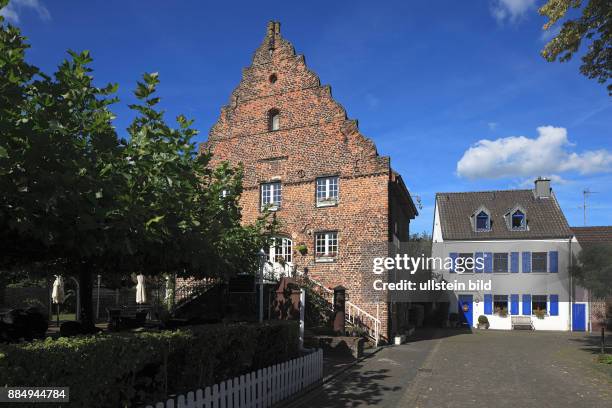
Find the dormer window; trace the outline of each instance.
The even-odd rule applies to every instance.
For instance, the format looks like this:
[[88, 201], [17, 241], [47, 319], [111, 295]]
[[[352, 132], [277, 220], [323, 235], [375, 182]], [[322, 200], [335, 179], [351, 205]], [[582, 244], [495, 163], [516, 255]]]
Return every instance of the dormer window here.
[[525, 229], [525, 215], [522, 211], [518, 210], [516, 210], [511, 216], [511, 226], [513, 230], [516, 230]]
[[490, 228], [490, 218], [489, 216], [486, 212], [482, 211], [477, 214], [476, 219], [476, 230], [479, 231], [488, 231]]
[[269, 131], [275, 131], [279, 130], [280, 126], [280, 112], [276, 109], [271, 109], [268, 113], [268, 125]]
[[513, 231], [522, 231], [528, 229], [527, 222], [526, 213], [524, 209], [520, 205], [516, 205], [512, 210], [505, 214], [505, 218], [508, 228]]
[[472, 225], [472, 229], [476, 232], [483, 232], [490, 231], [492, 223], [491, 218], [490, 212], [483, 206], [475, 211], [470, 217], [470, 221]]

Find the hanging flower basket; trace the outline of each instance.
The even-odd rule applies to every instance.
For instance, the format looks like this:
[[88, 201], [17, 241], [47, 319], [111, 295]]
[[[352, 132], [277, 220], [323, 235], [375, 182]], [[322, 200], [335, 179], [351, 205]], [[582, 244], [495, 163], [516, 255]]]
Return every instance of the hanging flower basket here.
[[296, 246], [296, 250], [302, 255], [306, 255], [308, 251], [307, 246], [303, 243], [301, 243]]

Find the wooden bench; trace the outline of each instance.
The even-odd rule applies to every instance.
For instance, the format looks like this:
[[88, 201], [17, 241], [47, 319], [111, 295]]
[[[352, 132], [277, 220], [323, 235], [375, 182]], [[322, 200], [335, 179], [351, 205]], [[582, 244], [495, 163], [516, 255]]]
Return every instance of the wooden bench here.
[[511, 321], [512, 329], [534, 330], [534, 328], [531, 317], [529, 316], [511, 316]]

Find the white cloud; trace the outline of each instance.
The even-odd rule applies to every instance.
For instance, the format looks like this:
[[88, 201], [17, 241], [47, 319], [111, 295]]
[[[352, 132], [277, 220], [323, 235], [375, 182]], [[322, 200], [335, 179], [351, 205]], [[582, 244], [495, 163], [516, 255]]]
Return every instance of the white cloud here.
[[494, 131], [495, 131], [498, 125], [498, 123], [496, 122], [488, 122], [487, 125], [489, 129], [489, 130]]
[[[566, 185], [572, 182], [558, 175], [554, 174], [547, 175], [548, 179], [549, 178], [554, 185]], [[532, 188], [534, 185], [534, 177], [530, 177], [522, 180], [516, 183], [515, 187], [520, 188]]]
[[51, 19], [51, 16], [47, 8], [38, 0], [11, 0], [8, 5], [4, 8], [0, 10], [0, 15], [4, 16], [6, 20], [14, 24], [19, 23], [20, 19], [20, 12], [24, 9], [31, 9], [37, 12], [40, 19], [46, 21]]
[[506, 22], [515, 23], [534, 7], [536, 2], [535, 0], [494, 0], [491, 6], [491, 13], [500, 25]]
[[561, 180], [560, 173], [575, 172], [582, 174], [589, 174], [607, 172], [612, 172], [612, 152], [603, 149], [587, 151], [580, 153], [569, 151], [575, 146], [568, 139], [567, 130], [561, 127], [543, 126], [537, 128], [538, 135], [535, 139], [523, 136], [513, 136], [492, 140], [482, 139], [467, 150], [457, 164], [457, 175], [470, 179], [484, 179], [528, 177], [543, 176], [553, 176]]

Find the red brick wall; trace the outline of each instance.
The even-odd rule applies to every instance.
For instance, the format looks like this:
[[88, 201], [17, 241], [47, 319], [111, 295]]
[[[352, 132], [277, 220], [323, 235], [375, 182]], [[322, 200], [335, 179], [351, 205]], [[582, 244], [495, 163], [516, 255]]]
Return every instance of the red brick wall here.
[[[303, 56], [295, 55], [292, 45], [280, 36], [279, 27], [271, 23], [264, 41], [255, 53], [252, 66], [244, 69], [241, 82], [233, 92], [228, 105], [223, 107], [218, 121], [211, 129], [208, 140], [201, 148], [213, 151], [213, 165], [226, 160], [234, 164], [243, 163], [245, 171], [244, 184], [245, 190], [241, 199], [244, 223], [250, 223], [260, 215], [260, 183], [276, 179], [282, 181], [282, 206], [277, 212], [284, 234], [292, 239], [294, 246], [305, 243], [309, 252], [304, 256], [294, 250], [293, 261], [300, 271], [308, 270], [308, 275], [330, 287], [342, 284], [348, 289], [349, 300], [375, 315], [376, 311], [376, 297], [380, 299], [380, 316], [387, 331], [387, 309], [384, 303], [384, 295], [371, 290], [372, 272], [371, 256], [385, 256], [390, 224], [389, 188], [390, 172], [389, 158], [379, 156], [372, 141], [360, 134], [355, 121], [348, 120], [344, 109], [332, 98], [330, 86], [321, 86], [318, 78], [305, 64]], [[337, 230], [339, 238], [339, 253], [336, 263], [315, 263], [314, 250], [314, 233], [325, 230]], [[328, 175], [339, 175], [339, 203], [336, 207], [317, 208], [315, 198], [315, 178]], [[269, 132], [267, 115], [270, 108], [280, 111], [280, 130]], [[400, 228], [408, 233], [407, 217], [397, 216]], [[273, 73], [277, 79], [274, 84], [269, 79]]]

